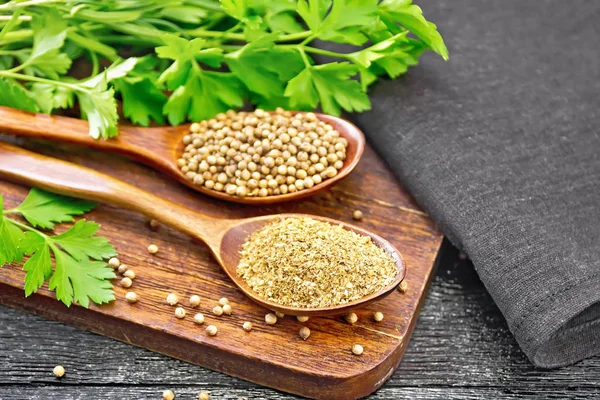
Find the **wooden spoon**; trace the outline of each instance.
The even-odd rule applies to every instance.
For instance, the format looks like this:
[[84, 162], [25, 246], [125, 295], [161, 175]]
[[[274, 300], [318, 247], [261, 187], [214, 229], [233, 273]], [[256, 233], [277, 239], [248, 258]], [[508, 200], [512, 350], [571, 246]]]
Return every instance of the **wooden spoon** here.
[[[142, 213], [190, 236], [205, 242], [213, 253], [216, 259], [234, 283], [249, 297], [266, 308], [287, 314], [308, 316], [342, 314], [351, 309], [363, 306], [390, 294], [404, 278], [406, 267], [401, 255], [391, 244], [381, 237], [361, 228], [328, 218], [302, 214], [281, 214], [241, 219], [219, 219], [207, 216], [162, 199], [143, 190], [93, 170], [60, 160], [27, 151], [0, 141], [0, 175], [12, 180], [57, 193], [110, 204]], [[266, 224], [287, 217], [309, 217], [335, 224], [342, 224], [344, 228], [372, 238], [375, 244], [382, 248], [392, 256], [396, 262], [397, 272], [394, 282], [380, 291], [353, 302], [340, 306], [321, 308], [303, 308], [282, 306], [258, 296], [236, 273], [241, 246], [249, 235]]]
[[207, 195], [231, 202], [258, 205], [270, 204], [300, 199], [313, 195], [336, 183], [348, 175], [358, 163], [364, 151], [365, 141], [363, 133], [353, 124], [345, 120], [325, 114], [316, 114], [319, 119], [333, 126], [348, 142], [347, 157], [342, 168], [335, 177], [327, 179], [311, 188], [292, 193], [263, 197], [240, 197], [198, 186], [186, 178], [176, 164], [178, 158], [183, 154], [184, 146], [182, 139], [189, 131], [190, 124], [173, 127], [161, 127], [145, 128], [130, 126], [120, 126], [118, 137], [107, 140], [95, 140], [88, 135], [88, 122], [80, 119], [31, 113], [7, 107], [0, 107], [0, 132], [19, 136], [32, 137], [75, 144], [127, 156], [163, 172], [186, 185]]

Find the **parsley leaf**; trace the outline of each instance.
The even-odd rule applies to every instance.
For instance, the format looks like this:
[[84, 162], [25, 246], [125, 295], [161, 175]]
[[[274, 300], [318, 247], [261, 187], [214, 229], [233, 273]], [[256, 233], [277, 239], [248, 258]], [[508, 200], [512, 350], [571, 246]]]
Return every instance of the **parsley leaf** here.
[[156, 49], [158, 57], [176, 60], [160, 77], [160, 82], [166, 82], [169, 89], [174, 90], [163, 109], [170, 123], [175, 125], [185, 121], [187, 117], [195, 121], [213, 117], [217, 113], [224, 112], [231, 108], [238, 108], [242, 106], [244, 101], [242, 84], [233, 73], [203, 70], [195, 59], [214, 67], [220, 65], [223, 57], [219, 52], [208, 50], [200, 50], [206, 43], [201, 38], [190, 41], [171, 35], [166, 35], [163, 39], [167, 45]]
[[33, 20], [32, 25], [34, 33], [34, 41], [31, 56], [21, 67], [30, 67], [34, 66], [40, 75], [48, 77], [52, 79], [58, 80], [59, 75], [65, 74], [71, 66], [71, 60], [66, 53], [61, 53], [59, 49], [63, 46], [67, 32], [66, 30], [67, 24], [56, 11], [52, 10], [46, 12], [40, 16], [36, 16]]
[[320, 100], [322, 109], [326, 113], [334, 115], [340, 115], [342, 109], [349, 111], [364, 111], [370, 109], [370, 102], [360, 83], [350, 78], [358, 72], [357, 68], [350, 63], [342, 62], [307, 67], [297, 76], [290, 81], [286, 89], [285, 95], [289, 97], [292, 105], [296, 105], [302, 109], [309, 107], [314, 109], [316, 98]]
[[226, 60], [229, 69], [236, 74], [251, 94], [251, 99], [261, 107], [267, 109], [272, 109], [278, 106], [286, 107], [288, 103], [284, 93], [287, 82], [301, 71], [304, 65], [299, 53], [293, 50], [280, 49], [274, 44], [272, 35], [268, 35], [246, 45], [240, 49], [227, 55]]
[[[115, 272], [103, 260], [115, 255], [116, 251], [108, 242], [106, 238], [95, 236], [100, 226], [92, 222], [79, 221], [68, 230], [60, 235], [51, 236], [17, 221], [10, 220], [5, 216], [13, 213], [19, 214], [28, 220], [32, 225], [52, 228], [54, 222], [72, 221], [72, 216], [81, 214], [93, 208], [93, 203], [32, 189], [27, 198], [16, 208], [4, 211], [0, 215], [0, 266], [10, 262], [21, 262], [25, 253], [31, 255], [22, 268], [26, 271], [24, 288], [26, 297], [34, 293], [49, 279], [49, 289], [56, 291], [57, 298], [69, 307], [74, 301], [87, 308], [90, 301], [100, 304], [114, 300], [112, 285], [109, 280], [116, 277]], [[0, 211], [3, 205], [0, 195]], [[52, 263], [54, 257], [54, 270]]]
[[109, 243], [107, 238], [94, 236], [100, 227], [99, 225], [92, 222], [87, 222], [84, 220], [79, 220], [75, 225], [65, 232], [52, 238], [53, 242], [59, 245], [75, 259], [79, 261], [89, 258], [96, 260], [100, 260], [111, 257], [115, 254], [115, 249]]
[[38, 111], [38, 107], [35, 101], [29, 92], [18, 83], [13, 80], [11, 80], [0, 77], [0, 105], [3, 106], [13, 107], [27, 111], [34, 112]]
[[69, 306], [75, 301], [85, 308], [89, 307], [90, 298], [96, 304], [108, 303], [115, 299], [111, 284], [109, 280], [115, 278], [116, 276], [113, 270], [107, 267], [107, 263], [100, 261], [92, 261], [88, 259], [80, 260], [76, 260], [63, 251], [54, 251], [55, 263], [55, 267], [54, 272], [49, 282], [49, 289], [56, 291], [57, 299]]
[[32, 226], [47, 229], [54, 229], [54, 223], [65, 222], [72, 222], [75, 215], [80, 215], [91, 210], [95, 207], [95, 203], [88, 201], [59, 195], [47, 192], [34, 188], [20, 205], [13, 210], [20, 213]]
[[[23, 232], [7, 218], [0, 214], [0, 266], [13, 262], [19, 262], [23, 259], [23, 254], [19, 249], [19, 243], [24, 237]], [[0, 194], [0, 210], [2, 209], [3, 203], [3, 198]]]
[[447, 61], [448, 55], [447, 49], [443, 40], [437, 29], [436, 25], [426, 20], [422, 14], [422, 10], [419, 6], [412, 4], [412, 0], [384, 0], [377, 6], [377, 12], [384, 23], [389, 27], [395, 27], [398, 22], [413, 33], [427, 44], [430, 48], [441, 56]]

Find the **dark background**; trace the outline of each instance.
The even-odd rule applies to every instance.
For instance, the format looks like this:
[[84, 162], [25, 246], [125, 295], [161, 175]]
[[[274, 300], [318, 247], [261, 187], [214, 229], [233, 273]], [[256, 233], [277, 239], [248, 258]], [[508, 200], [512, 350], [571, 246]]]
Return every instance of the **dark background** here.
[[[468, 260], [461, 260], [456, 249], [445, 243], [438, 268], [407, 352], [399, 368], [388, 382], [368, 399], [515, 399], [519, 398], [552, 399], [600, 399], [600, 356], [566, 368], [550, 371], [536, 369], [528, 361], [509, 332], [503, 317], [486, 291]], [[163, 389], [174, 390], [177, 399], [197, 399], [198, 391], [207, 390], [214, 399], [236, 399], [241, 396], [251, 399], [292, 399], [296, 397], [233, 378], [100, 336], [4, 307], [0, 307], [0, 400], [45, 399], [160, 399]], [[52, 370], [59, 363], [68, 371], [62, 381], [53, 377]]]

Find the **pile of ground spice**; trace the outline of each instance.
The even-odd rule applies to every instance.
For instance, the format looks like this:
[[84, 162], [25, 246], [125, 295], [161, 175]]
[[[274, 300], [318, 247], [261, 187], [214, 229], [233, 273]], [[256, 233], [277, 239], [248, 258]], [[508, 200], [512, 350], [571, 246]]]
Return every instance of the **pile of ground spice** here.
[[394, 259], [385, 251], [376, 245], [371, 238], [345, 229], [340, 225], [335, 225], [310, 218], [288, 218], [267, 225], [253, 233], [243, 245], [237, 272], [259, 296], [282, 305], [309, 308], [316, 308], [340, 305], [357, 300], [380, 290], [394, 281], [397, 271]]

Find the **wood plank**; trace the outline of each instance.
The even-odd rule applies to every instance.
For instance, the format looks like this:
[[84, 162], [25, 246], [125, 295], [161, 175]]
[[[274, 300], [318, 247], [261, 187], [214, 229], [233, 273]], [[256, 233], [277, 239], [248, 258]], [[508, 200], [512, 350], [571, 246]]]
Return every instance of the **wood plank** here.
[[[52, 299], [52, 294], [46, 290], [25, 300], [21, 290], [23, 274], [19, 266], [6, 267], [0, 275], [0, 303], [75, 325], [111, 337], [262, 384], [310, 397], [347, 399], [366, 395], [381, 386], [398, 365], [416, 321], [416, 314], [431, 276], [434, 261], [441, 242], [441, 235], [431, 220], [423, 214], [370, 148], [354, 174], [327, 193], [303, 202], [260, 208], [227, 204], [200, 196], [175, 183], [167, 182], [161, 175], [142, 166], [124, 159], [70, 146], [57, 146], [37, 141], [20, 141], [24, 146], [109, 173], [170, 200], [199, 209], [210, 215], [231, 218], [281, 212], [305, 212], [350, 221], [353, 209], [361, 208], [366, 215], [360, 225], [385, 237], [401, 250], [408, 266], [408, 294], [396, 292], [381, 302], [359, 311], [359, 323], [353, 326], [346, 324], [340, 317], [311, 319], [307, 324], [313, 333], [306, 343], [298, 338], [297, 332], [301, 324], [289, 317], [274, 327], [266, 326], [262, 320], [265, 310], [246, 299], [233, 285], [212, 259], [206, 247], [164, 227], [155, 233], [148, 228], [143, 216], [102, 205], [88, 216], [102, 225], [101, 234], [109, 237], [120, 253], [121, 259], [139, 274], [133, 287], [142, 300], [133, 307], [124, 301], [124, 289], [116, 288], [118, 301], [110, 305], [86, 310], [78, 306], [68, 309]], [[204, 299], [200, 309], [207, 317], [207, 321], [220, 327], [217, 337], [206, 337], [203, 328], [194, 325], [191, 318], [195, 310], [186, 307], [189, 315], [184, 321], [175, 320], [172, 309], [163, 302], [171, 290], [185, 299], [197, 293]], [[8, 207], [17, 204], [26, 195], [27, 189], [11, 183], [1, 182], [0, 187]], [[218, 298], [228, 296], [234, 307], [234, 316], [217, 318], [209, 315]], [[349, 350], [353, 343], [362, 343], [366, 350], [362, 357], [355, 357]], [[162, 248], [157, 256], [149, 256], [145, 250], [150, 241]], [[377, 325], [369, 316], [376, 310], [383, 311], [387, 318]], [[250, 334], [243, 331], [240, 325], [246, 320], [253, 322], [256, 328]]]

